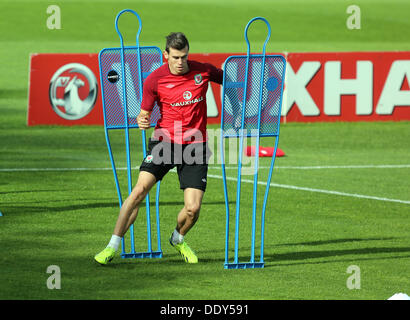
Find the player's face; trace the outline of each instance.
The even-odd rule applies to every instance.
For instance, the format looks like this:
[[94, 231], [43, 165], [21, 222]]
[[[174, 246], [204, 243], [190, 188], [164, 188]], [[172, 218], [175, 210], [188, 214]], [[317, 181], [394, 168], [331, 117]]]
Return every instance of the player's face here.
[[164, 55], [165, 57], [168, 61], [168, 65], [171, 73], [177, 75], [185, 74], [189, 71], [188, 62], [187, 64], [188, 58], [188, 48], [187, 45], [184, 49], [180, 50], [175, 49], [173, 48], [169, 48], [169, 53], [166, 51], [164, 51]]

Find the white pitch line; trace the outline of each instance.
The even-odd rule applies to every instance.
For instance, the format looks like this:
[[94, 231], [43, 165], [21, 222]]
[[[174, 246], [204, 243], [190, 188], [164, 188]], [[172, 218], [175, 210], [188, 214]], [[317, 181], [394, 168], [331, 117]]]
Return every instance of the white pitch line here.
[[[311, 188], [305, 187], [301, 187], [281, 184], [271, 183], [270, 186], [289, 189], [320, 193], [359, 198], [382, 201], [402, 203], [405, 204], [410, 204], [410, 201], [404, 200], [394, 199], [364, 195], [347, 193], [343, 192]], [[6, 168], [0, 169], [0, 172], [16, 172], [39, 171], [93, 171], [112, 170], [112, 168], [108, 167], [106, 168]], [[322, 168], [369, 168], [395, 168], [410, 167], [410, 165], [385, 165], [373, 166], [367, 165], [369, 166], [331, 166], [309, 167], [281, 167], [291, 169], [312, 168], [317, 169]], [[223, 179], [223, 176], [208, 174], [208, 177], [212, 178]], [[243, 182], [253, 184], [254, 180], [242, 179]], [[237, 181], [237, 179], [232, 177], [225, 177], [229, 180], [233, 181]], [[258, 184], [267, 186], [267, 182], [259, 181]], [[122, 167], [118, 167], [117, 170], [125, 170], [128, 168]]]
[[[305, 187], [301, 187], [283, 184], [271, 183], [270, 186], [281, 188], [313, 192], [328, 194], [343, 196], [350, 197], [368, 199], [373, 200], [402, 203], [405, 204], [410, 204], [410, 201], [404, 200], [394, 199], [364, 195], [347, 193], [343, 192], [328, 190], [311, 188]], [[223, 176], [208, 174], [208, 177], [213, 178], [219, 179], [223, 179]], [[245, 179], [241, 179], [241, 181], [247, 183], [254, 184], [254, 180]], [[237, 181], [237, 178], [231, 177], [226, 177], [227, 180], [233, 181]], [[259, 181], [258, 182], [259, 185], [267, 185], [267, 182]]]

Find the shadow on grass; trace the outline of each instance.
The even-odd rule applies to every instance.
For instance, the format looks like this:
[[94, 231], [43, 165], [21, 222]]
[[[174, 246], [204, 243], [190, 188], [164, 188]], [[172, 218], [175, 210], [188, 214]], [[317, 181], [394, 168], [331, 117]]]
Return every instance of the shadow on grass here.
[[[282, 243], [271, 245], [265, 245], [264, 252], [265, 250], [265, 258], [267, 250], [275, 250], [274, 248], [278, 247], [287, 246], [316, 246], [337, 243], [344, 243], [366, 241], [382, 241], [400, 239], [397, 237], [371, 237], [369, 238], [349, 238], [333, 239], [313, 241], [292, 243]], [[213, 252], [211, 253], [218, 252], [225, 252], [225, 247], [218, 249], [206, 250], [200, 251], [204, 253]], [[251, 247], [249, 246], [240, 246], [239, 251], [249, 251], [250, 253]], [[230, 240], [230, 251], [233, 255], [234, 249], [234, 241]], [[258, 254], [260, 251], [260, 246], [255, 246], [255, 252]]]
[[311, 241], [295, 243], [283, 243], [275, 245], [275, 247], [280, 246], [295, 246], [304, 245], [311, 246], [322, 245], [339, 243], [354, 242], [366, 241], [383, 240], [391, 240], [398, 239], [395, 237], [371, 237], [369, 238], [351, 238], [333, 239], [325, 240]]
[[[364, 248], [360, 249], [338, 250], [313, 251], [303, 252], [297, 252], [265, 255], [265, 268], [275, 267], [316, 264], [335, 263], [341, 262], [375, 260], [400, 259], [409, 258], [410, 255], [400, 255], [382, 256], [374, 257], [368, 255], [381, 254], [387, 254], [410, 253], [410, 247], [382, 247], [378, 248]], [[166, 260], [166, 263], [172, 265], [184, 264], [184, 262], [179, 259], [179, 254], [167, 254], [163, 256]], [[224, 263], [224, 258], [222, 254], [219, 258], [201, 258], [203, 252], [198, 251], [199, 263]], [[340, 258], [336, 259], [312, 261], [312, 259], [332, 258], [356, 255], [359, 257]], [[250, 262], [250, 257], [248, 256], [239, 256], [239, 262]], [[233, 253], [230, 257], [229, 262], [233, 262]], [[150, 260], [143, 262], [147, 263], [153, 263], [155, 262]], [[259, 262], [259, 256], [254, 261]], [[286, 261], [290, 263], [281, 263]]]
[[119, 208], [118, 202], [114, 203], [108, 203], [94, 202], [96, 203], [78, 204], [76, 205], [58, 206], [3, 206], [3, 210], [9, 214], [27, 214], [36, 213], [55, 212], [59, 212], [72, 211], [88, 209], [103, 208]]
[[265, 255], [265, 262], [293, 261], [314, 259], [323, 258], [343, 256], [350, 255], [360, 255], [365, 256], [375, 254], [382, 254], [386, 253], [390, 254], [395, 253], [410, 253], [410, 247], [368, 247], [364, 248], [347, 249], [333, 250], [326, 250], [306, 251], [283, 253]]
[[10, 99], [15, 98], [20, 99], [27, 98], [27, 89], [1, 89], [0, 92], [0, 99]]
[[[328, 240], [307, 242], [282, 244], [270, 246], [265, 251], [264, 259], [265, 267], [298, 265], [301, 264], [317, 264], [334, 262], [364, 260], [391, 259], [405, 258], [410, 256], [394, 255], [400, 253], [410, 253], [410, 247], [372, 247], [358, 248], [340, 249], [318, 250], [297, 251], [281, 253], [272, 253], [274, 247], [303, 245], [308, 246], [318, 246], [328, 244], [337, 244], [353, 242], [370, 241], [384, 241], [398, 239], [393, 237], [362, 238], [332, 239]], [[250, 247], [240, 247], [239, 252], [239, 262], [246, 262], [250, 261]], [[210, 250], [202, 251], [198, 250], [198, 254], [211, 253], [216, 253], [220, 252], [222, 257], [225, 252], [224, 248], [217, 250]], [[255, 247], [255, 261], [259, 261], [260, 247]], [[231, 248], [229, 254], [229, 261], [233, 263], [234, 255], [233, 247]], [[200, 260], [204, 262], [214, 262], [219, 259], [206, 258]], [[391, 254], [391, 256], [386, 257], [370, 257], [376, 254]], [[337, 258], [330, 260], [309, 261], [316, 259], [322, 259], [324, 258]], [[344, 256], [359, 256], [343, 259], [338, 258]], [[242, 252], [249, 252], [249, 255], [240, 254]], [[281, 263], [288, 261], [290, 263]]]
[[[93, 209], [104, 208], [112, 208], [119, 211], [119, 202], [91, 202], [93, 203], [76, 204], [61, 206], [33, 206], [19, 205], [7, 206], [9, 205], [2, 206], [2, 210], [11, 214], [35, 213], [56, 212], [74, 211], [81, 210]], [[161, 208], [169, 206], [178, 206], [182, 208], [184, 205], [184, 201], [170, 201], [166, 202], [160, 202], [160, 211], [161, 213]], [[204, 205], [218, 205], [224, 204], [224, 202], [216, 201], [203, 202]], [[42, 202], [47, 202], [66, 201], [68, 200], [54, 200], [50, 201], [46, 201], [34, 202], [38, 204]], [[140, 204], [140, 208], [145, 210], [145, 201]], [[155, 209], [155, 202], [150, 202], [150, 207]], [[30, 192], [28, 191], [18, 191], [21, 192]]]
[[[51, 189], [47, 190], [28, 190], [10, 191], [4, 191], [0, 192], [0, 194], [12, 194], [29, 193], [47, 192], [55, 192], [56, 190], [56, 189]], [[58, 191], [67, 191], [65, 190], [57, 190]]]

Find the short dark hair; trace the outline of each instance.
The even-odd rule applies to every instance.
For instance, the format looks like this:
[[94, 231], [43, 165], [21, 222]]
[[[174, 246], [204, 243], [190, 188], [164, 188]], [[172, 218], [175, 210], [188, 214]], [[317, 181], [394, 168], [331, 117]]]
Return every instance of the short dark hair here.
[[189, 44], [188, 40], [184, 34], [185, 33], [179, 32], [174, 32], [169, 34], [166, 38], [166, 46], [165, 50], [169, 53], [169, 48], [172, 48], [177, 50], [181, 50], [183, 49], [187, 46], [189, 50]]

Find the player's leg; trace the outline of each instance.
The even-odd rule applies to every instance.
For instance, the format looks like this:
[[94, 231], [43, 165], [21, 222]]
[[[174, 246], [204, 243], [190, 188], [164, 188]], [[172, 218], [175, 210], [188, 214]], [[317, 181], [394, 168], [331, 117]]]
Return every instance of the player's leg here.
[[129, 228], [134, 222], [138, 214], [139, 206], [140, 204], [145, 198], [148, 193], [155, 184], [157, 180], [153, 174], [145, 171], [141, 171], [139, 175], [137, 183], [131, 193], [123, 203], [115, 226], [113, 234], [122, 238]]
[[180, 186], [184, 191], [184, 206], [177, 216], [177, 225], [169, 241], [182, 256], [187, 263], [197, 263], [198, 259], [195, 253], [190, 248], [184, 240], [184, 237], [195, 224], [198, 219], [207, 182], [207, 173], [208, 167], [206, 159], [206, 155], [203, 151], [206, 146], [205, 142], [204, 144], [197, 144], [194, 152], [200, 152], [199, 154], [204, 157], [202, 162], [189, 165], [185, 163], [178, 166], [177, 169], [180, 182]]
[[202, 202], [204, 191], [199, 189], [191, 188], [186, 188], [184, 191], [184, 206], [178, 215], [177, 219], [177, 223], [176, 230], [184, 237], [187, 233], [194, 225], [198, 219]]
[[[134, 222], [138, 213], [139, 205], [145, 198], [148, 193], [158, 180], [159, 182], [163, 177], [172, 167], [171, 165], [164, 163], [159, 163], [159, 160], [155, 157], [162, 156], [165, 146], [158, 140], [149, 139], [148, 147], [148, 151], [140, 167], [140, 172], [137, 183], [130, 194], [122, 205], [113, 234], [121, 238], [122, 238], [127, 231]], [[160, 152], [154, 151], [156, 147]]]
[[101, 264], [106, 264], [113, 259], [120, 244], [121, 239], [135, 220], [137, 216], [140, 203], [143, 201], [147, 194], [157, 181], [156, 177], [152, 173], [145, 171], [141, 171], [139, 175], [137, 183], [131, 193], [123, 203], [115, 226], [113, 234], [106, 248], [94, 257], [97, 262]]
[[187, 263], [198, 263], [198, 258], [192, 249], [188, 245], [184, 239], [184, 237], [188, 232], [195, 224], [198, 219], [204, 193], [204, 191], [199, 189], [193, 188], [185, 188], [184, 191], [184, 206], [178, 215], [177, 220], [177, 225], [174, 231], [171, 236], [170, 240], [170, 244], [178, 251]]
[[140, 167], [140, 172], [137, 183], [131, 193], [123, 203], [110, 241], [105, 249], [95, 256], [95, 260], [101, 264], [106, 264], [112, 260], [120, 244], [122, 238], [129, 228], [134, 222], [138, 214], [139, 205], [145, 198], [147, 194], [155, 184], [156, 182], [161, 180], [168, 171], [173, 167], [172, 164], [158, 163], [153, 159], [163, 154], [153, 153], [154, 148], [158, 145], [159, 150], [165, 149], [160, 145], [160, 141], [150, 139], [149, 141], [147, 154]]
[[[207, 183], [207, 174], [208, 168], [206, 151], [207, 147], [207, 143], [199, 143], [194, 145], [186, 146], [186, 148], [190, 148], [191, 152], [186, 152], [187, 149], [184, 150], [184, 157], [189, 156], [194, 157], [194, 163], [190, 165], [186, 164], [187, 159], [184, 159], [183, 163], [177, 167], [180, 184], [180, 188], [184, 190], [184, 206], [178, 215], [176, 231], [183, 236], [191, 229], [198, 219], [201, 205]], [[199, 159], [195, 158], [198, 154]]]

